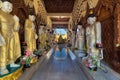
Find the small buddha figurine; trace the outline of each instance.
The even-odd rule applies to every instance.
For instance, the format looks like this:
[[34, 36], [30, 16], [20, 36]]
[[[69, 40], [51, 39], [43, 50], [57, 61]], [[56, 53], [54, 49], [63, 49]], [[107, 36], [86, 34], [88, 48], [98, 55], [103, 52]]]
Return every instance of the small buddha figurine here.
[[30, 50], [32, 54], [36, 49], [36, 43], [37, 35], [35, 31], [35, 26], [33, 22], [34, 22], [35, 18], [35, 16], [33, 15], [29, 15], [29, 19], [26, 19], [25, 24], [25, 41], [27, 44], [27, 50]]
[[[6, 67], [9, 63], [11, 68], [13, 67], [17, 67], [21, 66], [14, 63], [17, 58], [20, 57], [21, 54], [18, 52], [19, 53], [14, 53], [17, 51], [14, 49], [17, 49], [15, 44], [16, 42], [15, 38], [16, 39], [15, 35], [16, 27], [18, 27], [17, 23], [19, 22], [14, 20], [16, 19], [14, 18], [17, 18], [17, 16], [14, 16], [9, 13], [12, 11], [12, 3], [8, 2], [10, 1], [4, 0], [3, 0], [2, 5], [0, 11], [0, 22], [1, 24], [0, 29], [0, 33], [3, 38], [5, 42], [5, 44], [1, 45], [0, 48], [0, 75], [3, 75], [9, 73], [9, 72]], [[19, 46], [19, 43], [18, 44]]]
[[84, 49], [85, 42], [84, 35], [85, 37], [84, 31], [84, 27], [83, 29], [82, 24], [83, 23], [79, 22], [77, 28], [76, 41], [76, 46], [79, 50], [83, 51]]
[[94, 14], [90, 14], [88, 17], [87, 22], [89, 25], [88, 27], [87, 25], [86, 32], [87, 46], [87, 52], [88, 54], [91, 53], [93, 54], [93, 58], [94, 57], [98, 56], [99, 52], [99, 48], [102, 47], [101, 36], [101, 23], [97, 21], [96, 22], [96, 18]]

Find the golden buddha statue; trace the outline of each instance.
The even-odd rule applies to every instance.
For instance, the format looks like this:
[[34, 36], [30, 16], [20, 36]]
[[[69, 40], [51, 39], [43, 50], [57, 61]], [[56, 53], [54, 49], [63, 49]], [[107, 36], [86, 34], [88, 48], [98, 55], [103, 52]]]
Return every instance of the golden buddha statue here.
[[[3, 75], [8, 73], [9, 72], [6, 67], [6, 65], [10, 64], [10, 67], [18, 67], [20, 66], [14, 63], [17, 58], [21, 56], [19, 55], [21, 55], [19, 51], [18, 52], [15, 44], [17, 40], [18, 42], [19, 40], [20, 39], [15, 37], [19, 37], [14, 35], [16, 34], [15, 31], [16, 31], [15, 28], [19, 26], [16, 24], [15, 18], [17, 18], [9, 13], [12, 11], [12, 3], [11, 3], [7, 1], [3, 1], [2, 4], [0, 11], [0, 33], [4, 39], [5, 40], [5, 44], [0, 46], [0, 75]], [[16, 44], [19, 45], [19, 43]], [[17, 54], [16, 52], [17, 50]]]
[[26, 19], [25, 26], [25, 41], [27, 44], [27, 50], [30, 50], [32, 52], [36, 50], [36, 43], [37, 35], [35, 31], [35, 26], [33, 22], [35, 20], [35, 16], [33, 15], [29, 15], [29, 19]]

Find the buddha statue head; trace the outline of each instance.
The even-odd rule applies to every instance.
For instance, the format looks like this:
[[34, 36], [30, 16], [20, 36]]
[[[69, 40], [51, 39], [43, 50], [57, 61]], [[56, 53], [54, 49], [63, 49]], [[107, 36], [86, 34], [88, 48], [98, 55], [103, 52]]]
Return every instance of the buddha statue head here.
[[93, 14], [89, 14], [87, 19], [87, 23], [91, 25], [95, 23], [96, 21], [96, 16]]
[[82, 23], [80, 22], [79, 22], [77, 27], [77, 31], [79, 31], [82, 27]]
[[80, 21], [78, 24], [78, 29], [81, 29], [82, 27], [82, 23]]
[[29, 15], [29, 18], [31, 21], [35, 21], [35, 16], [33, 15]]
[[7, 13], [13, 12], [12, 11], [13, 6], [12, 3], [6, 0], [2, 0], [1, 10]]

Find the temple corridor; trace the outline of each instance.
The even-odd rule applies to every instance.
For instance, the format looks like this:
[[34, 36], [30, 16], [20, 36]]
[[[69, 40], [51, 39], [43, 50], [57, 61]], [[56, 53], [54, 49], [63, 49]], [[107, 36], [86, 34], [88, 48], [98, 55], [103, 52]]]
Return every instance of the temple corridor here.
[[120, 0], [0, 0], [0, 80], [120, 80]]

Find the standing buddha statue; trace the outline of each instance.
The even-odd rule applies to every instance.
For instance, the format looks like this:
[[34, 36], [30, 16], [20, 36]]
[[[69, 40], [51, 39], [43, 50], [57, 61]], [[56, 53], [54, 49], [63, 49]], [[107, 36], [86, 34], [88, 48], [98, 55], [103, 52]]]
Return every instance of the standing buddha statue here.
[[84, 35], [85, 37], [84, 32], [84, 27], [83, 29], [82, 24], [83, 23], [79, 22], [77, 28], [76, 41], [76, 46], [79, 50], [83, 51], [84, 49], [85, 42]]
[[34, 22], [35, 18], [35, 16], [33, 15], [29, 15], [29, 19], [26, 19], [25, 24], [25, 41], [27, 44], [27, 50], [31, 51], [33, 53], [36, 49], [36, 43], [37, 35], [35, 31], [35, 26], [33, 22]]
[[92, 57], [97, 57], [99, 53], [99, 47], [102, 47], [101, 36], [101, 23], [98, 21], [96, 21], [96, 16], [94, 14], [90, 14], [88, 17], [87, 22], [89, 25], [88, 27], [87, 25], [86, 32], [87, 46], [87, 51], [88, 55], [90, 53], [94, 56]]
[[[15, 42], [16, 37], [15, 36], [16, 27], [17, 27], [19, 26], [15, 24], [17, 24], [16, 22], [18, 21], [15, 21], [16, 16], [12, 17], [14, 16], [9, 13], [12, 12], [12, 7], [13, 7], [11, 2], [7, 1], [8, 0], [3, 0], [2, 5], [0, 11], [0, 33], [2, 36], [5, 42], [5, 44], [0, 46], [0, 75], [3, 75], [9, 73], [9, 72], [6, 67], [9, 63], [11, 68], [14, 67], [18, 67], [20, 66], [14, 63], [17, 58], [20, 57], [21, 54], [18, 52], [19, 53], [15, 53], [16, 50], [14, 49], [16, 49]], [[19, 46], [19, 43], [18, 44]]]

